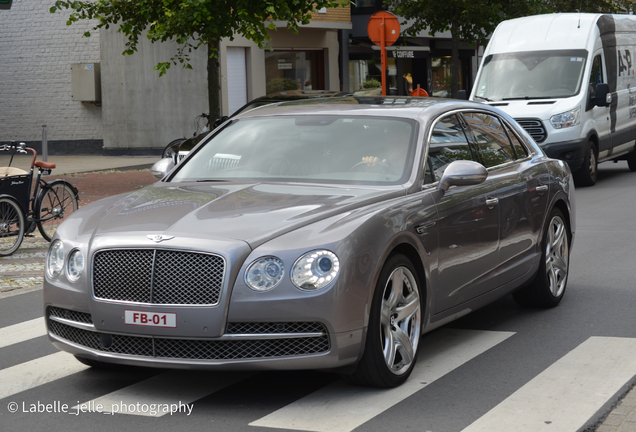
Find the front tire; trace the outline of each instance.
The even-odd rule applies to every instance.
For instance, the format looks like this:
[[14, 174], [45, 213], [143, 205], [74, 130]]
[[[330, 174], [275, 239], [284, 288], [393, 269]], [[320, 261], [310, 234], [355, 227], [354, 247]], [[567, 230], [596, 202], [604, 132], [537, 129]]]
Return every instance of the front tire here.
[[562, 212], [555, 207], [551, 212], [543, 235], [542, 246], [542, 260], [535, 279], [530, 285], [514, 293], [513, 297], [520, 305], [525, 306], [543, 307], [547, 308], [557, 306], [562, 299], [565, 292], [569, 270], [569, 248], [571, 236], [567, 222]]
[[77, 193], [68, 183], [60, 181], [56, 182], [52, 182], [43, 187], [38, 197], [36, 213], [36, 218], [38, 219], [37, 226], [41, 234], [47, 241], [51, 241], [59, 225], [75, 211], [78, 209]]
[[415, 270], [409, 259], [402, 255], [395, 255], [389, 259], [382, 269], [375, 291], [371, 307], [364, 354], [353, 373], [345, 377], [352, 383], [371, 387], [388, 388], [395, 387], [406, 381], [415, 366], [422, 324], [422, 300], [420, 284]]
[[636, 149], [635, 149], [630, 153], [628, 154], [627, 159], [628, 166], [631, 172], [635, 172], [636, 170]]
[[597, 162], [596, 150], [594, 142], [589, 141], [588, 146], [588, 151], [581, 168], [574, 173], [574, 178], [576, 185], [581, 187], [586, 186], [593, 186], [597, 180], [598, 160]]
[[22, 210], [16, 202], [8, 198], [0, 198], [0, 256], [7, 256], [13, 254], [20, 246], [23, 239], [25, 228], [25, 218]]

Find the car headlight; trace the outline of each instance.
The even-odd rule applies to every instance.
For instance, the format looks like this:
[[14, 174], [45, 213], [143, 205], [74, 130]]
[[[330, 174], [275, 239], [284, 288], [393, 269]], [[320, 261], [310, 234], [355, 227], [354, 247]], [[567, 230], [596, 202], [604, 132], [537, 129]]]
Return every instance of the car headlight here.
[[294, 265], [291, 274], [292, 283], [298, 288], [302, 290], [317, 290], [326, 286], [332, 282], [339, 273], [339, 259], [334, 253], [326, 250], [311, 251], [299, 258]]
[[71, 282], [75, 282], [82, 276], [84, 269], [84, 258], [83, 253], [79, 250], [75, 250], [70, 254], [67, 266], [67, 277]]
[[55, 278], [59, 276], [62, 271], [64, 267], [64, 247], [62, 241], [56, 239], [51, 245], [48, 252], [46, 260], [46, 269], [47, 273], [50, 277]]
[[246, 284], [252, 289], [258, 291], [267, 291], [272, 289], [280, 283], [284, 274], [284, 264], [279, 258], [269, 256], [261, 258], [251, 263], [246, 272], [245, 277]]
[[555, 129], [567, 128], [568, 127], [576, 126], [580, 124], [580, 107], [573, 109], [573, 110], [555, 115], [550, 118], [550, 122]]

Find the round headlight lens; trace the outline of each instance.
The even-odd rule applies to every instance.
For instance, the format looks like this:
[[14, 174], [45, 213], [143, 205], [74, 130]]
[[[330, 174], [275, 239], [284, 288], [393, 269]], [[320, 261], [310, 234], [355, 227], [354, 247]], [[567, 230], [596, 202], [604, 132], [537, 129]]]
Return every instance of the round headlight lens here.
[[263, 257], [251, 263], [247, 270], [245, 277], [246, 284], [252, 289], [258, 291], [267, 291], [272, 289], [278, 285], [284, 275], [284, 265], [282, 261], [275, 257]]
[[70, 254], [67, 266], [67, 276], [70, 281], [73, 282], [77, 281], [82, 275], [84, 270], [84, 258], [83, 253], [79, 250], [75, 250]]
[[48, 252], [47, 256], [46, 265], [46, 269], [49, 276], [53, 278], [58, 277], [62, 271], [64, 266], [64, 247], [62, 241], [56, 239], [51, 245]]
[[326, 250], [320, 250], [308, 253], [299, 258], [294, 265], [291, 274], [291, 279], [293, 284], [300, 289], [305, 290], [318, 290], [328, 285], [335, 279], [339, 272], [339, 259], [334, 253]]

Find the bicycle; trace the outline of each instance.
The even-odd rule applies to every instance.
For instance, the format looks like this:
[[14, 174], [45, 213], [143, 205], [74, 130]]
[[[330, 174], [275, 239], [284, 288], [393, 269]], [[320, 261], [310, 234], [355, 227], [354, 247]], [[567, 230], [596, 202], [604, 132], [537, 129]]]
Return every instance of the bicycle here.
[[[209, 130], [209, 114], [203, 113], [196, 117], [194, 121], [195, 127], [195, 131], [192, 137], [195, 137]], [[184, 138], [179, 138], [172, 141], [165, 147], [162, 153], [162, 158], [173, 158], [178, 152], [179, 146], [189, 138], [183, 137]], [[205, 119], [206, 124], [202, 128], [200, 122], [201, 119]]]
[[[58, 179], [48, 182], [41, 179], [42, 174], [50, 174], [55, 167], [55, 162], [36, 161], [37, 153], [34, 149], [26, 147], [25, 143], [13, 143], [0, 146], [0, 151], [11, 151], [11, 157], [8, 167], [0, 168], [0, 256], [7, 256], [13, 254], [20, 246], [24, 237], [32, 233], [37, 228], [41, 234], [47, 241], [51, 241], [60, 223], [73, 212], [77, 210], [79, 197], [77, 188], [67, 181], [62, 179]], [[16, 153], [27, 154], [33, 153], [29, 172], [10, 166]], [[33, 182], [34, 171], [37, 166], [37, 181]], [[33, 192], [31, 189], [34, 183]]]

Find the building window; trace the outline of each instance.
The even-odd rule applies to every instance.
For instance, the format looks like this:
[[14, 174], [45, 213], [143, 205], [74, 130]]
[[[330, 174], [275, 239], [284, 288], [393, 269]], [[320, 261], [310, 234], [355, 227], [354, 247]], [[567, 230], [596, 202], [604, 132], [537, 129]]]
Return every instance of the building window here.
[[266, 93], [270, 94], [283, 91], [298, 90], [324, 90], [324, 53], [322, 49], [319, 50], [281, 51], [265, 52], [266, 82]]
[[[440, 97], [451, 97], [451, 90], [452, 76], [451, 72], [452, 64], [450, 56], [444, 56], [442, 57], [431, 57], [432, 81], [431, 86], [432, 92], [431, 96]], [[463, 59], [459, 58], [459, 90], [464, 89], [463, 64]]]

